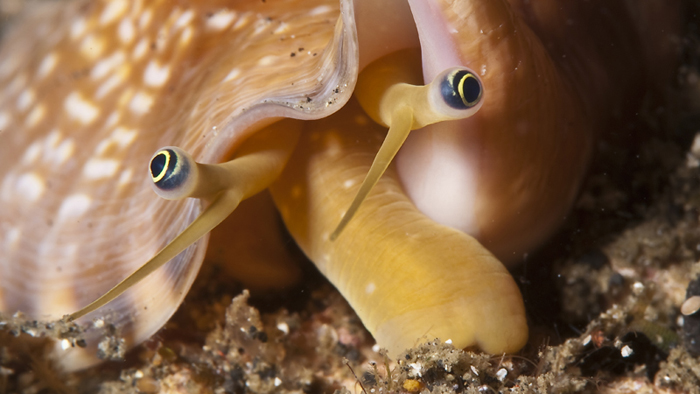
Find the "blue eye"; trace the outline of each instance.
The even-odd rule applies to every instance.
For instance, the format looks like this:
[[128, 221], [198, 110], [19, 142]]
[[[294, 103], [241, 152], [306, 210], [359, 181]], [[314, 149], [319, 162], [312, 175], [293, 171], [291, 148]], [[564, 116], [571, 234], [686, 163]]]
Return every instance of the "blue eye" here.
[[152, 158], [150, 164], [150, 169], [152, 180], [155, 186], [162, 190], [167, 191], [173, 190], [181, 187], [187, 180], [190, 170], [189, 161], [173, 149], [168, 148], [158, 151]]
[[471, 72], [467, 70], [459, 69], [447, 74], [440, 85], [440, 91], [444, 101], [449, 106], [455, 109], [462, 110], [470, 109], [480, 102], [482, 95], [482, 86], [480, 80]]

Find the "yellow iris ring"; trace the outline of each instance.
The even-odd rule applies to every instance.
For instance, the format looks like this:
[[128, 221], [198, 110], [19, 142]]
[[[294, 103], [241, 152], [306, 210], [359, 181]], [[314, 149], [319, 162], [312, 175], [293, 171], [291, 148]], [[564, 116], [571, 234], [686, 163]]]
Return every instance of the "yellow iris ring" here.
[[457, 86], [458, 92], [460, 97], [462, 101], [465, 106], [470, 107], [477, 103], [478, 101], [481, 96], [481, 91], [478, 96], [474, 101], [470, 102], [467, 101], [465, 97], [464, 88], [465, 81], [471, 78], [475, 79], [478, 84], [478, 81], [475, 76], [471, 73], [467, 73], [466, 75], [461, 78]]
[[169, 167], [170, 160], [170, 156], [171, 156], [170, 152], [166, 150], [163, 150], [159, 152], [156, 156], [161, 155], [165, 156], [165, 163], [162, 169], [158, 175], [154, 177], [151, 173], [153, 183], [156, 183], [163, 179]]

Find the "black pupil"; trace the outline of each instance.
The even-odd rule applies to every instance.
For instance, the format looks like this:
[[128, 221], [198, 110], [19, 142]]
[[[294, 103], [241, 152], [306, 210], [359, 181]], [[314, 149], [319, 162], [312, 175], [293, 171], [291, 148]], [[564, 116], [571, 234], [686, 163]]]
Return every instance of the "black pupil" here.
[[166, 163], [166, 156], [164, 153], [160, 153], [154, 157], [151, 162], [150, 166], [152, 177], [156, 178], [157, 177], [164, 171], [164, 167]]
[[[479, 97], [481, 93], [481, 87], [479, 83], [475, 77], [470, 77], [465, 80], [463, 84], [463, 88], [464, 100], [468, 103], [474, 103]], [[456, 81], [460, 79], [455, 78]]]

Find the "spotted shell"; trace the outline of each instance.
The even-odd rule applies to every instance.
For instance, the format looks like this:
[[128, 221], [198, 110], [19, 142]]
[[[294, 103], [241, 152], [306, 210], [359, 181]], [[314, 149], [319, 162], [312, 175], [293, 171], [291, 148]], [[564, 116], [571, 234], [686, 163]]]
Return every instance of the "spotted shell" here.
[[[20, 311], [39, 318], [56, 319], [89, 303], [141, 265], [187, 226], [201, 211], [201, 200], [163, 201], [150, 190], [146, 167], [151, 156], [160, 146], [177, 145], [190, 152], [198, 162], [220, 162], [255, 130], [280, 117], [311, 119], [326, 116], [343, 105], [351, 93], [357, 73], [357, 47], [352, 9], [347, 2], [341, 11], [338, 1], [314, 0], [304, 2], [271, 0], [266, 2], [239, 1], [231, 6], [219, 1], [196, 2], [130, 1], [111, 1], [40, 4], [5, 40], [0, 63], [0, 200], [3, 206], [0, 216], [0, 311]], [[108, 317], [130, 344], [142, 342], [160, 328], [180, 304], [200, 267], [207, 241], [205, 237], [111, 304]], [[64, 352], [64, 364], [76, 369], [93, 362], [84, 352]]]

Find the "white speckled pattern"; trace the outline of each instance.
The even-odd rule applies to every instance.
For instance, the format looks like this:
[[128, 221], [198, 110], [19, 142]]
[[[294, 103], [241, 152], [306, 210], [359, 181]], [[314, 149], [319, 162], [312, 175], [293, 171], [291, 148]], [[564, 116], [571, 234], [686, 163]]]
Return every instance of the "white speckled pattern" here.
[[[36, 4], [4, 41], [1, 52], [0, 82], [0, 239], [0, 310], [11, 313], [21, 310], [31, 316], [54, 319], [74, 311], [98, 297], [154, 255], [197, 216], [201, 209], [199, 200], [164, 201], [152, 192], [147, 167], [151, 156], [160, 146], [177, 145], [189, 151], [199, 162], [217, 162], [263, 124], [281, 116], [309, 119], [329, 115], [347, 101], [357, 74], [356, 47], [351, 8], [341, 20], [338, 2], [329, 0], [306, 1], [302, 6], [292, 0], [237, 1], [228, 6], [223, 2], [91, 1]], [[106, 307], [129, 343], [138, 343], [155, 333], [177, 308], [199, 270], [207, 241], [206, 237]], [[77, 352], [67, 351], [66, 366], [76, 369], [93, 362]], [[150, 319], [133, 320], [146, 308]]]

